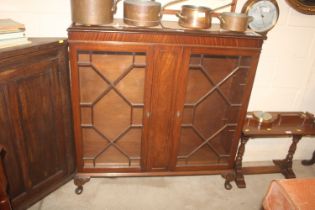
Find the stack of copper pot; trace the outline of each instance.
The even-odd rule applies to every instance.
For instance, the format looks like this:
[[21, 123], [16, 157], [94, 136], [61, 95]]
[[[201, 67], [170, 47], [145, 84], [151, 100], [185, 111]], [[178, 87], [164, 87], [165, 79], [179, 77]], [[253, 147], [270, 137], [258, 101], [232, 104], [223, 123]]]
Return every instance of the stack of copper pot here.
[[[116, 12], [117, 5], [120, 0], [71, 0], [72, 17], [72, 21], [75, 23], [85, 25], [101, 25], [108, 24], [113, 22], [113, 17]], [[148, 27], [159, 25], [161, 17], [161, 3], [149, 0], [124, 0], [124, 23], [137, 26]]]
[[[74, 23], [86, 25], [101, 25], [108, 24], [113, 22], [113, 17], [116, 11], [117, 3], [121, 0], [71, 0], [72, 12], [72, 19]], [[153, 0], [124, 0], [123, 4], [124, 6], [124, 23], [140, 27], [151, 27], [159, 25], [161, 21], [163, 10], [168, 6], [181, 2], [186, 0], [174, 0], [162, 7], [160, 3]], [[175, 14], [179, 18], [178, 22], [181, 27], [192, 29], [207, 29], [211, 27], [213, 13], [218, 10], [231, 5], [231, 3], [214, 9], [206, 7], [202, 7], [190, 5], [183, 5], [180, 11]], [[246, 30], [248, 25], [248, 23], [253, 19], [245, 14], [238, 13], [226, 12], [217, 16], [220, 20], [221, 29], [242, 32]]]

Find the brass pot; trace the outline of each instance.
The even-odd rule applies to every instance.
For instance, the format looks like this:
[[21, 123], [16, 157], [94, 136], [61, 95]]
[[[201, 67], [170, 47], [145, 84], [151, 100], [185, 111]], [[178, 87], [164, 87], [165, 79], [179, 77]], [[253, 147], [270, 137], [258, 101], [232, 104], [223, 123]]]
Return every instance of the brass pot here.
[[217, 17], [220, 19], [220, 27], [223, 29], [231, 31], [239, 32], [243, 32], [247, 30], [248, 26], [248, 25], [253, 19], [254, 18], [243, 13], [225, 12], [221, 14]]
[[158, 2], [153, 1], [149, 0], [125, 0], [124, 3], [124, 23], [131, 25], [142, 27], [150, 27], [159, 25], [161, 17], [160, 10], [161, 12], [161, 4]]
[[86, 25], [100, 25], [107, 24], [113, 22], [113, 16], [116, 12], [117, 7], [117, 3], [121, 0], [71, 0], [72, 21], [75, 23]]
[[211, 17], [212, 10], [209, 8], [190, 5], [183, 5], [180, 12], [176, 13], [176, 15], [179, 19], [179, 25], [186, 28], [199, 29], [206, 29], [211, 27], [212, 15]]

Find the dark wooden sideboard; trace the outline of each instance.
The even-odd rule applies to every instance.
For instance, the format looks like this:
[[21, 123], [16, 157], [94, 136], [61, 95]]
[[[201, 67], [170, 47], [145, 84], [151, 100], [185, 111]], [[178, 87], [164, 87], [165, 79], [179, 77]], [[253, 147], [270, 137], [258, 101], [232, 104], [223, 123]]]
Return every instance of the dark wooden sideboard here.
[[220, 30], [194, 31], [165, 28], [139, 28], [114, 25], [112, 26], [87, 27], [73, 25], [68, 30], [71, 70], [71, 86], [77, 168], [77, 174], [75, 178], [76, 192], [81, 193], [83, 184], [93, 177], [138, 176], [211, 174], [221, 174], [226, 178], [225, 187], [231, 189], [230, 181], [234, 179], [233, 170], [235, 157], [263, 41], [263, 37], [252, 32], [234, 33]]
[[3, 146], [0, 145], [0, 209], [3, 210], [10, 210], [12, 209], [10, 199], [8, 193], [8, 184], [6, 175], [3, 164], [3, 159], [5, 155], [5, 152]]
[[39, 38], [37, 39], [31, 39], [32, 44], [22, 45], [10, 48], [0, 49], [0, 143], [6, 153], [4, 160], [4, 173], [6, 173], [8, 185], [8, 191], [13, 209], [24, 209], [40, 199], [73, 177], [75, 168], [71, 108], [70, 103], [68, 57], [68, 48], [66, 40], [62, 40], [50, 38]]

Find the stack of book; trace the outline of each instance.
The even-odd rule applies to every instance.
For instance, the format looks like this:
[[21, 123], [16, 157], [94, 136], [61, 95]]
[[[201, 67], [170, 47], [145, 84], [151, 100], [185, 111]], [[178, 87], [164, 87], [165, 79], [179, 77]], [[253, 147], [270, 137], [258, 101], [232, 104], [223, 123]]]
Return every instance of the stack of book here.
[[25, 28], [24, 24], [19, 23], [11, 19], [0, 19], [0, 48], [10, 47], [25, 44], [29, 44], [30, 42], [26, 36], [25, 35]]

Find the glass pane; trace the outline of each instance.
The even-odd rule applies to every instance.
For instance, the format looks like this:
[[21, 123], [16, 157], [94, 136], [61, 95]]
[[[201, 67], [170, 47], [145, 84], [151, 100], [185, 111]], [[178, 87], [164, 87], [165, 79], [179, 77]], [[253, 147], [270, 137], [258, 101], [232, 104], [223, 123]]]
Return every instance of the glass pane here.
[[188, 103], [195, 103], [204, 96], [206, 95], [206, 94], [213, 86], [207, 78], [200, 68], [193, 68], [191, 69], [190, 69], [188, 77], [189, 78], [186, 91], [186, 97], [185, 101]]
[[92, 115], [91, 111], [92, 111], [91, 107], [81, 107], [81, 125], [91, 125], [92, 123]]
[[134, 57], [135, 59], [134, 64], [138, 66], [142, 66], [146, 65], [146, 58], [145, 54], [137, 53]]
[[182, 128], [180, 144], [179, 153], [178, 153], [180, 157], [188, 157], [193, 150], [194, 150], [204, 142], [204, 140], [192, 129], [194, 128]]
[[86, 63], [90, 62], [90, 56], [89, 52], [81, 51], [78, 53], [78, 62], [82, 63]]
[[143, 104], [144, 96], [144, 91], [145, 69], [143, 68], [133, 68], [119, 83], [116, 88], [127, 98], [130, 103], [135, 104]]
[[140, 143], [142, 143], [138, 140], [141, 139], [142, 133], [142, 129], [140, 128], [132, 128], [121, 138], [118, 140], [116, 144], [119, 146], [122, 151], [130, 157], [140, 157]]
[[108, 141], [99, 134], [93, 129], [89, 128], [82, 128], [82, 132], [83, 148], [83, 153], [85, 158], [94, 158], [104, 150], [108, 145], [109, 141]]
[[214, 92], [211, 94], [204, 100], [199, 104], [195, 106], [195, 116], [192, 123], [204, 138], [208, 138], [215, 134], [215, 132], [219, 130], [225, 123], [224, 118], [225, 112], [228, 108], [228, 104], [226, 102], [220, 94], [216, 92]]
[[108, 53], [98, 52], [94, 52], [92, 55], [92, 63], [99, 72], [106, 78], [111, 82], [113, 82], [125, 72], [128, 68], [132, 67], [133, 61], [133, 55], [130, 53], [112, 53], [114, 52]]
[[194, 110], [193, 107], [185, 107], [183, 112], [183, 116], [182, 123], [185, 124], [191, 124], [193, 121], [193, 114]]
[[245, 88], [247, 84], [247, 77], [248, 69], [246, 68], [237, 68], [237, 71], [235, 71], [232, 77], [227, 78], [225, 82], [218, 88], [231, 105], [240, 105], [242, 102], [242, 96]]
[[214, 84], [218, 84], [221, 82], [223, 82], [228, 75], [230, 73], [235, 69], [238, 67], [239, 59], [239, 57], [219, 56], [214, 56], [204, 55], [203, 57], [202, 55], [202, 60], [201, 64], [203, 68], [209, 76], [211, 80], [212, 80]]
[[133, 109], [132, 116], [132, 124], [135, 125], [142, 125], [143, 121], [142, 123], [143, 119], [143, 107], [139, 108], [138, 107], [134, 107]]
[[104, 78], [100, 77], [92, 67], [79, 67], [79, 72], [80, 92], [80, 99], [81, 103], [92, 103], [110, 86], [102, 79]]
[[96, 158], [95, 163], [95, 167], [100, 167], [98, 168], [107, 167], [121, 167], [123, 166], [128, 167], [129, 165], [129, 160], [127, 156], [126, 156], [120, 151], [115, 147], [111, 146], [109, 148]]
[[93, 117], [95, 128], [97, 129], [104, 135], [112, 141], [116, 138], [125, 130], [130, 126], [131, 116], [131, 109], [130, 105], [119, 96], [115, 91], [111, 90], [111, 91], [99, 100], [95, 105], [93, 109]]

